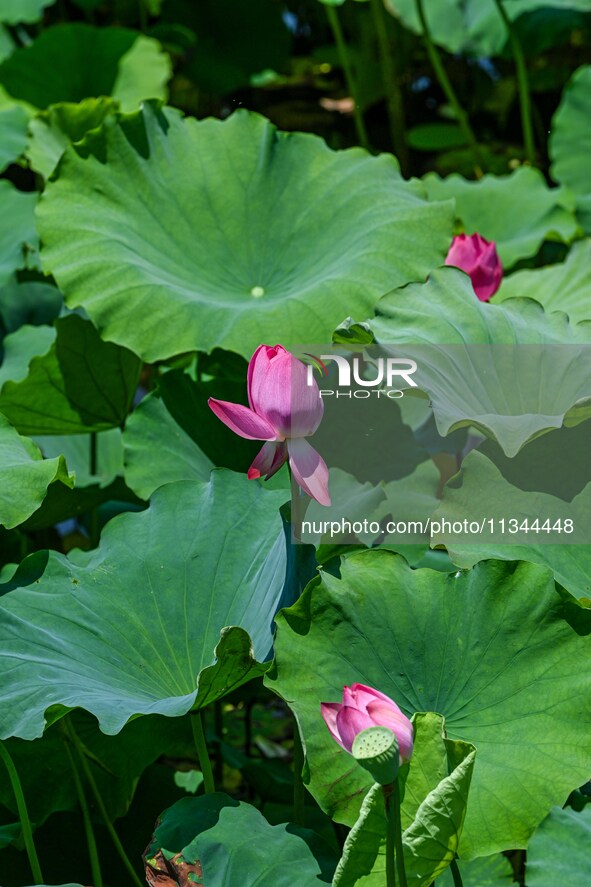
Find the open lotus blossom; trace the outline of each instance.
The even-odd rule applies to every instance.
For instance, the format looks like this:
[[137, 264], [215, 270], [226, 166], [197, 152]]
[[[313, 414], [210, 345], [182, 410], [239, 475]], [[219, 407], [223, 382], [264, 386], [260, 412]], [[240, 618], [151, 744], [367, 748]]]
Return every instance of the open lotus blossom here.
[[470, 276], [474, 290], [479, 300], [488, 301], [499, 289], [503, 275], [503, 268], [496, 249], [496, 243], [488, 241], [479, 234], [475, 233], [469, 236], [464, 234], [454, 237], [445, 261], [445, 265], [452, 265], [464, 271]]
[[366, 729], [377, 726], [387, 727], [395, 734], [398, 744], [401, 764], [411, 758], [413, 747], [413, 726], [394, 701], [379, 691], [363, 684], [355, 683], [350, 686], [344, 686], [343, 691], [342, 703], [321, 703], [321, 713], [333, 738], [350, 754], [356, 735]]
[[266, 441], [248, 471], [249, 479], [273, 476], [288, 459], [295, 480], [306, 493], [323, 505], [330, 505], [328, 486], [328, 469], [323, 459], [305, 439], [314, 434], [322, 419], [324, 408], [316, 382], [308, 383], [306, 366], [280, 345], [272, 346], [260, 345], [250, 360], [247, 379], [249, 408], [242, 405], [210, 398], [208, 403], [215, 415], [231, 429], [243, 438]]

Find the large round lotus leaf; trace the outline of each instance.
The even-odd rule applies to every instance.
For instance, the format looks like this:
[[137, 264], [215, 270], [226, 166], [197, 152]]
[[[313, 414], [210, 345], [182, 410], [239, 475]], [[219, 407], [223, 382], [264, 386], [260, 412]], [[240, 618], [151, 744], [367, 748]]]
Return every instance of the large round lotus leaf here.
[[589, 872], [589, 847], [591, 843], [591, 807], [587, 806], [580, 812], [576, 812], [572, 809], [555, 808], [537, 830], [528, 846], [527, 861], [527, 887], [578, 887], [586, 882]]
[[15, 105], [0, 109], [0, 172], [4, 171], [7, 166], [15, 161], [23, 153], [27, 143], [27, 136], [28, 114], [20, 105]]
[[119, 99], [124, 110], [133, 110], [145, 98], [167, 99], [166, 84], [171, 75], [170, 60], [156, 40], [139, 35], [134, 31], [115, 27], [96, 28], [83, 24], [63, 24], [47, 29], [29, 46], [14, 53], [0, 65], [0, 82], [10, 95], [37, 108], [43, 108], [62, 102], [79, 102], [89, 97], [110, 96]]
[[331, 737], [320, 714], [320, 702], [341, 700], [343, 686], [358, 682], [377, 688], [395, 700], [406, 713], [433, 711], [445, 716], [447, 737], [471, 742], [477, 750], [464, 827], [458, 851], [463, 859], [524, 846], [535, 828], [555, 803], [563, 803], [570, 791], [582, 784], [591, 772], [591, 751], [588, 741], [591, 717], [591, 639], [578, 636], [557, 613], [560, 600], [550, 572], [530, 564], [489, 561], [465, 573], [446, 574], [426, 569], [412, 570], [402, 558], [381, 550], [352, 555], [342, 562], [340, 580], [325, 572], [292, 608], [277, 616], [276, 665], [271, 685], [293, 708], [304, 737], [311, 792], [334, 818], [352, 825], [371, 779]]
[[14, 271], [28, 267], [36, 267], [38, 240], [35, 228], [34, 211], [38, 193], [24, 193], [19, 191], [7, 180], [0, 180], [0, 205], [2, 209], [0, 216], [0, 286], [4, 286], [10, 279]]
[[586, 230], [591, 233], [591, 185], [589, 173], [589, 155], [591, 151], [591, 64], [580, 68], [573, 76], [567, 85], [558, 109], [553, 118], [549, 148], [552, 164], [551, 172], [554, 179], [572, 189], [577, 197], [577, 206]]
[[[500, 54], [508, 39], [507, 31], [494, 0], [424, 0], [425, 15], [434, 41], [453, 53], [466, 52], [480, 57]], [[556, 9], [585, 12], [589, 11], [588, 0], [504, 0], [504, 6], [509, 18], [515, 21], [522, 15], [544, 9]], [[386, 8], [408, 28], [417, 33], [422, 33], [417, 7], [416, 0], [386, 0]]]
[[472, 425], [498, 442], [507, 456], [513, 456], [530, 440], [553, 428], [581, 422], [591, 414], [591, 381], [589, 373], [591, 354], [591, 321], [571, 325], [563, 312], [546, 313], [538, 303], [529, 299], [512, 299], [495, 306], [477, 300], [467, 275], [455, 268], [444, 267], [436, 270], [425, 284], [410, 284], [383, 297], [376, 307], [376, 316], [367, 322], [377, 341], [384, 346], [395, 342], [395, 354], [417, 361], [416, 382], [429, 395], [439, 433], [444, 437], [451, 431]]
[[70, 488], [74, 485], [74, 478], [68, 474], [63, 456], [44, 460], [37, 446], [29, 438], [21, 437], [4, 416], [0, 414], [0, 525], [8, 528], [12, 528], [22, 523], [34, 513], [41, 504], [47, 493], [49, 485], [58, 482]]
[[159, 871], [172, 882], [171, 874], [177, 883], [200, 883], [201, 875], [208, 887], [228, 887], [239, 884], [243, 887], [291, 887], [295, 884], [310, 887], [329, 882], [334, 868], [334, 860], [329, 849], [312, 831], [289, 824], [270, 825], [261, 813], [250, 804], [239, 802], [220, 792], [194, 798], [182, 799], [163, 813], [145, 855], [146, 873], [156, 884], [162, 879], [154, 876]]
[[265, 660], [272, 645], [271, 624], [284, 584], [286, 557], [282, 524], [277, 510], [285, 494], [263, 490], [243, 477], [226, 471], [215, 471], [209, 482], [171, 484], [157, 491], [147, 512], [119, 516], [108, 524], [99, 547], [80, 564], [57, 553], [37, 554], [24, 561], [10, 584], [11, 590], [0, 598], [0, 672], [4, 704], [0, 716], [0, 736], [32, 739], [42, 734], [47, 709], [52, 706], [81, 707], [96, 715], [104, 733], [116, 734], [133, 715], [153, 713], [176, 716], [219, 697], [262, 671], [253, 657]]
[[[444, 488], [439, 514], [433, 514], [434, 519], [462, 520], [469, 514], [491, 518], [497, 522], [510, 516], [529, 519], [530, 525], [537, 517], [542, 525], [547, 517], [553, 525], [558, 518], [574, 520], [579, 534], [589, 527], [589, 510], [591, 506], [591, 484], [587, 484], [584, 490], [570, 502], [545, 494], [534, 496], [511, 485], [492, 462], [480, 453], [471, 452], [463, 463], [461, 475]], [[469, 568], [483, 560], [495, 558], [509, 561], [523, 559], [549, 568], [559, 583], [577, 599], [591, 600], [591, 544], [569, 544], [569, 535], [552, 533], [552, 542], [548, 542], [549, 534], [531, 532], [524, 541], [523, 533], [514, 544], [500, 540], [487, 541], [486, 536], [474, 537], [446, 536], [446, 546], [454, 563], [463, 568]], [[475, 503], [483, 502], [483, 489], [486, 493], [480, 515], [475, 509]], [[433, 544], [442, 541], [441, 537], [434, 537]], [[527, 447], [523, 453], [527, 459]]]
[[574, 244], [564, 262], [538, 269], [518, 271], [504, 278], [500, 289], [491, 302], [494, 303], [518, 297], [525, 297], [535, 299], [548, 311], [564, 311], [573, 323], [583, 320], [591, 320], [591, 239], [585, 239]]
[[218, 345], [249, 357], [261, 342], [328, 341], [337, 317], [371, 310], [378, 298], [392, 286], [425, 277], [449, 247], [451, 204], [426, 203], [420, 183], [403, 181], [392, 156], [371, 157], [359, 148], [333, 153], [317, 136], [279, 133], [265, 118], [240, 110], [224, 122], [184, 120], [173, 110], [159, 111], [146, 104], [140, 113], [106, 121], [102, 129], [66, 151], [55, 180], [49, 183], [38, 215], [44, 246], [44, 267], [57, 278], [69, 305], [83, 305], [106, 338], [126, 345], [149, 361], [196, 349], [209, 351]]
[[127, 423], [123, 437], [125, 452], [125, 476], [127, 484], [140, 497], [146, 499], [159, 487], [167, 483], [183, 480], [206, 480], [214, 464], [175, 420], [167, 409], [164, 401], [155, 395], [150, 393], [132, 413]]
[[430, 197], [436, 200], [456, 198], [456, 215], [468, 233], [478, 232], [488, 240], [495, 241], [499, 255], [506, 269], [520, 260], [535, 255], [545, 239], [570, 242], [577, 234], [577, 223], [574, 215], [575, 203], [574, 196], [564, 188], [549, 188], [540, 170], [523, 166], [507, 176], [486, 175], [478, 181], [470, 181], [455, 173], [442, 180], [435, 172], [423, 177]]
[[31, 23], [41, 20], [44, 9], [54, 4], [57, 0], [0, 0], [0, 21], [9, 24], [17, 24], [22, 22]]

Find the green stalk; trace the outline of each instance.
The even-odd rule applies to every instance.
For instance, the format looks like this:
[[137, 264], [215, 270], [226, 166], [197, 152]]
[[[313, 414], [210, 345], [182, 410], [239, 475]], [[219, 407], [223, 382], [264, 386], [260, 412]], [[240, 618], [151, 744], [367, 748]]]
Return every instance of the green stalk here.
[[83, 820], [86, 837], [92, 875], [93, 887], [103, 887], [103, 882], [96, 842], [89, 809], [85, 795], [80, 775], [74, 757], [70, 748], [67, 727], [62, 728], [65, 735], [64, 744], [71, 768]]
[[25, 847], [34, 880], [41, 885], [43, 879], [34, 841], [33, 832], [23, 791], [19, 776], [11, 756], [2, 741], [0, 741], [0, 756], [6, 767], [17, 806]]
[[66, 733], [74, 746], [83, 769], [85, 777], [95, 799], [96, 803], [116, 850], [136, 887], [146, 887], [137, 874], [123, 847], [111, 821], [89, 764], [80, 741], [69, 719], [64, 719]]
[[521, 118], [525, 152], [526, 158], [531, 165], [535, 165], [536, 161], [535, 146], [533, 134], [532, 110], [526, 62], [522, 47], [512, 22], [508, 16], [502, 0], [494, 0], [509, 35], [516, 67], [516, 72], [520, 102]]
[[393, 786], [383, 786], [386, 818], [386, 887], [396, 887], [395, 840], [395, 820], [393, 808]]
[[147, 32], [148, 20], [147, 9], [145, 4], [145, 0], [138, 0], [139, 24], [139, 30], [143, 33]]
[[293, 798], [294, 822], [298, 825], [305, 826], [305, 791], [302, 776], [302, 771], [304, 764], [304, 758], [301, 740], [297, 723], [294, 718], [293, 753], [293, 767], [294, 789]]
[[399, 882], [401, 887], [407, 887], [407, 882], [405, 868], [402, 839], [401, 814], [400, 810], [401, 804], [399, 783], [397, 778], [394, 783], [394, 787], [392, 795], [392, 811], [394, 823], [394, 830], [395, 852]]
[[[93, 507], [89, 513], [90, 535], [90, 544], [93, 549], [98, 546], [100, 539], [100, 532], [98, 507]], [[98, 438], [96, 432], [90, 432], [90, 446], [89, 469], [91, 477], [95, 477], [98, 472]]]
[[369, 150], [369, 142], [362, 113], [357, 98], [357, 92], [356, 85], [352, 70], [347, 46], [343, 34], [335, 6], [329, 5], [325, 5], [328, 22], [332, 32], [338, 52], [341, 65], [343, 69], [348, 89], [353, 99], [354, 105], [354, 121], [358, 139], [362, 147]]
[[200, 766], [204, 779], [204, 789], [205, 793], [211, 793], [215, 792], [215, 786], [212, 768], [207, 748], [203, 726], [201, 711], [191, 712], [191, 721], [196, 750]]
[[463, 887], [463, 883], [459, 869], [459, 868], [455, 859], [453, 859], [450, 864], [450, 868], [454, 884], [454, 887]]
[[476, 138], [469, 122], [468, 116], [461, 105], [450, 80], [446, 72], [438, 50], [433, 42], [425, 14], [423, 0], [416, 0], [418, 13], [429, 58], [438, 81], [448, 101], [452, 107], [459, 125], [472, 152], [474, 169], [477, 179], [483, 176], [481, 154]]
[[371, 4], [376, 34], [378, 39], [379, 59], [382, 77], [385, 89], [389, 127], [392, 145], [400, 164], [401, 170], [405, 176], [409, 171], [409, 154], [405, 134], [406, 126], [402, 92], [399, 83], [396, 69], [392, 59], [390, 42], [388, 38], [387, 24], [382, 0], [371, 0]]

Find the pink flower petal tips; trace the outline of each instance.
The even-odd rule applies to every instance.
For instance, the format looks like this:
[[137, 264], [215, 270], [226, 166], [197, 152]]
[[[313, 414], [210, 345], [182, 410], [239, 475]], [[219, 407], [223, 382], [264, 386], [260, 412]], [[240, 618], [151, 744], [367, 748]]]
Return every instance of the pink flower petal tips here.
[[475, 293], [480, 301], [488, 301], [499, 289], [503, 275], [503, 269], [502, 264], [498, 256], [495, 243], [488, 241], [476, 232], [469, 236], [462, 234], [454, 238], [445, 261], [446, 265], [454, 266], [462, 270], [470, 276]]

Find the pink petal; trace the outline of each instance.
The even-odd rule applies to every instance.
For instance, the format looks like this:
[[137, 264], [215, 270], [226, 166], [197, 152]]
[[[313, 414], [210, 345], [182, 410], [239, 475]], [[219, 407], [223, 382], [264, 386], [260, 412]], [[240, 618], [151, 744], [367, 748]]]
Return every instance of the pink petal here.
[[218, 418], [235, 433], [244, 438], [258, 440], [278, 440], [278, 435], [272, 425], [263, 418], [245, 406], [215, 399], [210, 397], [207, 404]]
[[264, 475], [268, 479], [276, 473], [286, 461], [288, 456], [286, 442], [268, 441], [263, 446], [255, 458], [247, 473], [248, 479], [256, 479]]
[[341, 739], [341, 743], [346, 750], [350, 752], [352, 748], [353, 742], [358, 733], [366, 729], [375, 725], [370, 716], [353, 707], [344, 705], [339, 707], [336, 719], [337, 729]]
[[487, 240], [477, 232], [469, 236], [462, 234], [454, 238], [445, 261], [445, 265], [452, 265], [458, 267], [470, 276], [476, 296], [482, 301], [488, 301], [498, 289], [501, 283], [503, 275], [503, 269], [502, 264], [498, 256], [495, 243]]
[[354, 683], [350, 688], [358, 702], [359, 707], [365, 708], [369, 703], [379, 700], [389, 705], [397, 712], [402, 713], [401, 710], [393, 700], [385, 694], [369, 686], [358, 683]]
[[378, 725], [388, 727], [396, 736], [398, 742], [401, 761], [409, 760], [412, 754], [413, 746], [413, 727], [410, 721], [400, 710], [396, 711], [392, 708], [391, 702], [373, 701], [367, 707], [367, 713], [374, 725]]
[[254, 353], [249, 363], [247, 377], [248, 400], [251, 407], [257, 413], [262, 414], [259, 408], [260, 404], [260, 400], [258, 396], [258, 391], [261, 381], [267, 374], [271, 360], [279, 354], [287, 353], [281, 345], [272, 346], [264, 345], [260, 345]]
[[340, 703], [321, 703], [321, 713], [332, 737], [341, 747], [345, 748], [340, 737], [337, 726], [337, 715], [341, 707]]
[[296, 481], [303, 490], [322, 505], [329, 506], [331, 501], [328, 489], [328, 469], [325, 462], [313, 447], [303, 438], [288, 440], [289, 463]]
[[258, 413], [266, 418], [283, 437], [305, 437], [314, 433], [321, 421], [324, 409], [316, 381], [312, 378], [312, 384], [308, 386], [308, 371], [306, 366], [289, 352], [277, 348], [266, 364], [264, 357], [258, 356], [251, 378], [250, 392], [251, 402]]

